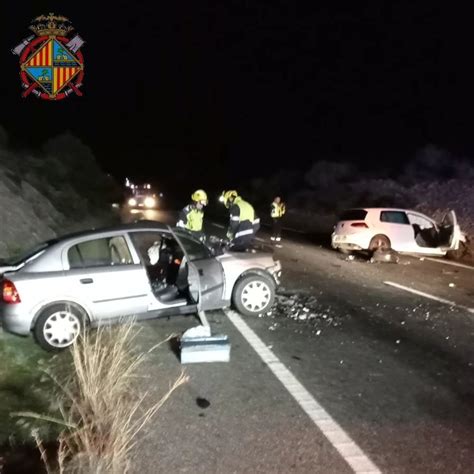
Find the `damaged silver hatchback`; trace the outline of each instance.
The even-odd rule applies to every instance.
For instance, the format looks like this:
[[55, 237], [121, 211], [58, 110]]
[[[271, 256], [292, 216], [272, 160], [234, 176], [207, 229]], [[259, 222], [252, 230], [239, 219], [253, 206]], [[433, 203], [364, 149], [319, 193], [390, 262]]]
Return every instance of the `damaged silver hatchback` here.
[[4, 330], [21, 335], [33, 334], [37, 342], [46, 350], [57, 350], [70, 346], [77, 337], [83, 325], [97, 326], [102, 323], [116, 321], [128, 316], [134, 316], [139, 320], [224, 308], [232, 305], [244, 315], [256, 315], [269, 310], [273, 303], [281, 272], [280, 262], [274, 260], [272, 254], [263, 252], [221, 252], [196, 240], [185, 231], [173, 229], [161, 223], [143, 221], [107, 229], [86, 231], [45, 242], [15, 262], [0, 267], [1, 281], [0, 317]]

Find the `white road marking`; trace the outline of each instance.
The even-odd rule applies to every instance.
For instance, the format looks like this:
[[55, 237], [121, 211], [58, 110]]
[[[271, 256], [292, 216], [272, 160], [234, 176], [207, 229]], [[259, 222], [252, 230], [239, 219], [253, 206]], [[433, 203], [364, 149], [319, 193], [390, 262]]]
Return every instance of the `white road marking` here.
[[472, 270], [474, 271], [474, 266], [472, 266], [451, 261], [447, 260], [439, 259], [428, 257], [424, 259], [431, 261], [442, 264], [454, 266], [467, 269]]
[[384, 284], [421, 296], [436, 301], [452, 306], [460, 308], [468, 311], [469, 312], [474, 314], [474, 309], [463, 305], [458, 304], [453, 301], [443, 298], [424, 292], [392, 282], [388, 281], [384, 281]]
[[379, 469], [340, 426], [335, 422], [329, 414], [315, 399], [290, 371], [266, 345], [235, 311], [225, 310], [225, 314], [260, 357], [319, 429], [330, 442], [352, 469], [354, 473], [363, 474], [381, 474]]

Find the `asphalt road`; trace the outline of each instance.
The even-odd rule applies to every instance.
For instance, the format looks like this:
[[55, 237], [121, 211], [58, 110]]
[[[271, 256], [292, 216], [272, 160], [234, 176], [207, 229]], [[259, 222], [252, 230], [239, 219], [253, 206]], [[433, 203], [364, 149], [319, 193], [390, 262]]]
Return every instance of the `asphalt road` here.
[[[162, 408], [141, 444], [133, 472], [252, 473], [336, 473], [355, 472], [422, 473], [473, 473], [474, 466], [474, 269], [418, 258], [404, 257], [399, 264], [373, 264], [358, 258], [351, 260], [302, 236], [286, 236], [281, 249], [275, 249], [275, 257], [282, 262], [284, 273], [277, 303], [271, 314], [258, 318], [240, 318], [263, 344], [259, 355], [251, 345], [258, 345], [251, 336], [244, 337], [232, 322], [234, 314], [218, 311], [207, 314], [214, 332], [228, 334], [232, 342], [231, 363], [196, 364], [183, 367], [191, 378]], [[149, 401], [164, 392], [183, 368], [169, 343], [152, 352], [142, 384], [149, 392]], [[177, 317], [144, 323], [141, 338], [144, 350], [173, 333], [178, 334], [197, 323], [192, 317]], [[169, 220], [172, 215], [147, 210], [146, 219]], [[312, 418], [301, 408], [307, 404], [319, 407]], [[286, 379], [279, 380], [274, 374], [286, 370]], [[344, 443], [338, 443], [335, 434], [347, 436]], [[302, 392], [291, 377], [295, 377], [307, 392]], [[210, 227], [210, 231], [217, 234], [220, 227]]]

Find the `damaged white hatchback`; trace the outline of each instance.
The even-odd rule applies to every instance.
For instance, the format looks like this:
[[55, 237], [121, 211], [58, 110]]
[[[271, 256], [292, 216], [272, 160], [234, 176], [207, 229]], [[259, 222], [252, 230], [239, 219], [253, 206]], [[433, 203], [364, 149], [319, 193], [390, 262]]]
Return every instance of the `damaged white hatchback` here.
[[360, 208], [358, 209], [350, 209], [342, 213], [332, 235], [332, 247], [344, 253], [348, 253], [352, 251], [367, 250], [371, 251], [392, 249], [398, 252], [405, 253], [438, 256], [444, 256], [449, 251], [457, 250], [464, 238], [457, 221], [456, 215], [454, 211], [447, 213], [439, 224], [429, 217], [416, 211], [402, 209], [384, 208]]

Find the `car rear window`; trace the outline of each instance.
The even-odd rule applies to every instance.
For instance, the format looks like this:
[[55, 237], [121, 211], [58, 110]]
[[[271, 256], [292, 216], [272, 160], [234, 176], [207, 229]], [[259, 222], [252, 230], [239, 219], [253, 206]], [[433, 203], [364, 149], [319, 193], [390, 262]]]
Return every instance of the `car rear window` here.
[[405, 212], [399, 211], [381, 211], [380, 217], [380, 221], [383, 222], [399, 224], [410, 224], [409, 220]]
[[341, 221], [347, 221], [364, 220], [367, 215], [367, 211], [366, 211], [362, 209], [350, 209], [352, 210], [347, 210], [342, 213], [339, 219]]

